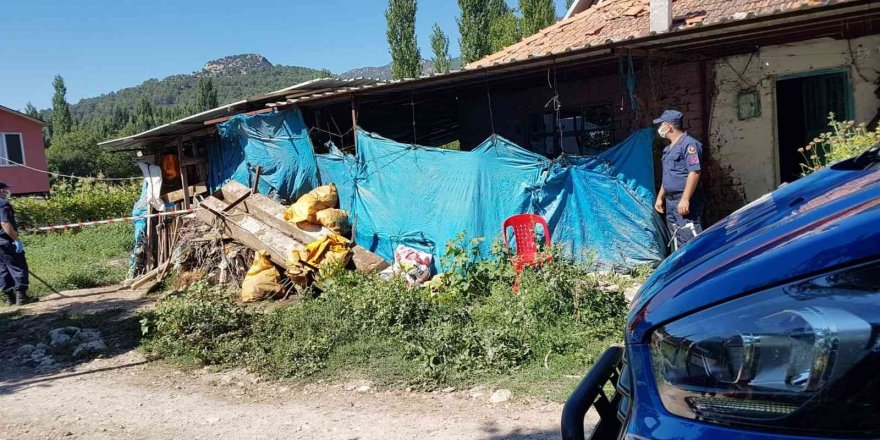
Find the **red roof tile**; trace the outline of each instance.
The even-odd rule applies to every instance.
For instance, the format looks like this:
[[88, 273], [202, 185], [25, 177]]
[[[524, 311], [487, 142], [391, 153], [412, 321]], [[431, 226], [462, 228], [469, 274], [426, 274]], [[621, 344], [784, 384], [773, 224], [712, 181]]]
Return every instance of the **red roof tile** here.
[[[606, 0], [601, 3], [571, 17], [556, 23], [517, 43], [469, 64], [467, 68], [483, 67], [495, 64], [502, 64], [533, 57], [538, 57], [580, 48], [590, 45], [598, 45], [631, 37], [649, 36], [649, 0]], [[731, 19], [744, 19], [748, 14], [766, 15], [794, 10], [803, 7], [813, 7], [827, 4], [828, 0], [673, 0], [673, 13], [674, 25], [679, 29]]]

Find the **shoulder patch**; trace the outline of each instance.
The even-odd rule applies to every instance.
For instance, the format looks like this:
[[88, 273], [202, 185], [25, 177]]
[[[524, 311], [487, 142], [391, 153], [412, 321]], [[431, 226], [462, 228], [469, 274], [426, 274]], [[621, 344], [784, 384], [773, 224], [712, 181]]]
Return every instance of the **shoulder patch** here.
[[699, 158], [695, 155], [691, 155], [693, 156], [689, 156], [687, 162], [688, 165], [696, 165], [700, 164]]
[[688, 154], [696, 154], [697, 152], [696, 148], [694, 145], [690, 145], [687, 149]]

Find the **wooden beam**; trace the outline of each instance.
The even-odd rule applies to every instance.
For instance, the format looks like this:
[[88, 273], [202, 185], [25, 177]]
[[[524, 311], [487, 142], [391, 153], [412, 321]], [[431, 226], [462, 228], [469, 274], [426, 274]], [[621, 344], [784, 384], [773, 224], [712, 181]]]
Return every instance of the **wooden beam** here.
[[357, 137], [358, 115], [355, 100], [355, 96], [353, 93], [351, 96], [351, 109], [352, 123], [353, 143], [355, 152], [357, 152], [358, 146]]
[[183, 209], [190, 209], [190, 198], [189, 187], [187, 179], [186, 170], [183, 165], [183, 142], [180, 137], [177, 140], [177, 150], [179, 170], [183, 194]]
[[255, 170], [255, 172], [254, 181], [251, 189], [251, 193], [254, 194], [259, 193], [258, 188], [259, 180], [261, 176], [262, 168], [261, 166], [257, 166]]
[[[173, 203], [180, 202], [186, 198], [182, 189], [176, 190], [163, 195], [162, 197], [164, 202]], [[197, 196], [203, 194], [207, 192], [207, 187], [201, 183], [189, 186], [190, 196]]]

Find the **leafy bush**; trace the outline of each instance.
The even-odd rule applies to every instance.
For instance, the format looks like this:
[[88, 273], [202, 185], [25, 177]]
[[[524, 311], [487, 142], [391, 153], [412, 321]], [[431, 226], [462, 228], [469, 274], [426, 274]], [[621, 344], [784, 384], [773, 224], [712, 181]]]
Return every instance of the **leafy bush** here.
[[229, 363], [237, 358], [241, 353], [249, 351], [249, 339], [256, 314], [236, 301], [234, 293], [222, 287], [196, 283], [186, 290], [184, 296], [175, 291], [162, 301], [141, 320], [143, 334], [148, 336], [161, 335], [150, 339], [150, 349], [163, 356], [189, 358], [208, 364]]
[[806, 146], [797, 150], [804, 156], [804, 161], [801, 165], [803, 177], [837, 162], [854, 157], [874, 146], [880, 139], [880, 127], [874, 131], [869, 131], [864, 123], [856, 125], [854, 121], [836, 121], [835, 116], [832, 112], [828, 117], [831, 130], [821, 134]]
[[[476, 249], [480, 241], [464, 242], [462, 237], [450, 243], [443, 263], [451, 269], [434, 288], [410, 288], [401, 280], [382, 281], [376, 277], [346, 271], [323, 281], [324, 292], [320, 297], [266, 311], [251, 311], [234, 302], [230, 295], [198, 285], [164, 300], [146, 319], [149, 341], [147, 347], [160, 355], [190, 357], [202, 362], [246, 366], [271, 376], [304, 377], [323, 370], [336, 350], [388, 342], [403, 348], [390, 354], [405, 357], [394, 366], [411, 362], [418, 366], [409, 381], [430, 384], [465, 382], [486, 374], [503, 374], [535, 364], [545, 364], [551, 355], [576, 359], [565, 364], [579, 366], [592, 362], [615, 336], [621, 334], [627, 305], [622, 293], [607, 293], [599, 289], [599, 275], [557, 255], [552, 263], [523, 273], [518, 296], [512, 292], [513, 272], [507, 259], [497, 254], [504, 246], [495, 246], [495, 259], [482, 259]], [[380, 352], [390, 353], [385, 345]]]
[[46, 225], [69, 223], [70, 222], [99, 220], [130, 215], [132, 207], [140, 194], [140, 183], [111, 184], [92, 180], [60, 181], [55, 183], [51, 190], [51, 197], [47, 200], [35, 198], [15, 198], [12, 202], [16, 209], [18, 223], [20, 228], [24, 229]]

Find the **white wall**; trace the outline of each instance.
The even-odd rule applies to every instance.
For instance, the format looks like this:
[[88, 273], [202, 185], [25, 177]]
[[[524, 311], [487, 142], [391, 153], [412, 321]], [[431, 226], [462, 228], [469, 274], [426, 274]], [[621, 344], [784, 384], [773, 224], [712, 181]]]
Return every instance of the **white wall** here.
[[[716, 95], [711, 107], [710, 142], [711, 153], [724, 169], [729, 167], [730, 175], [741, 182], [747, 201], [751, 201], [779, 186], [778, 144], [776, 134], [776, 116], [775, 85], [778, 77], [831, 68], [848, 69], [854, 97], [856, 122], [869, 122], [877, 113], [880, 101], [875, 94], [880, 68], [880, 35], [849, 40], [854, 57], [851, 57], [847, 40], [819, 39], [793, 44], [763, 47], [751, 55], [734, 56], [716, 60], [714, 64]], [[739, 90], [755, 87], [761, 96], [761, 117], [741, 122], [738, 117], [737, 98]]]

